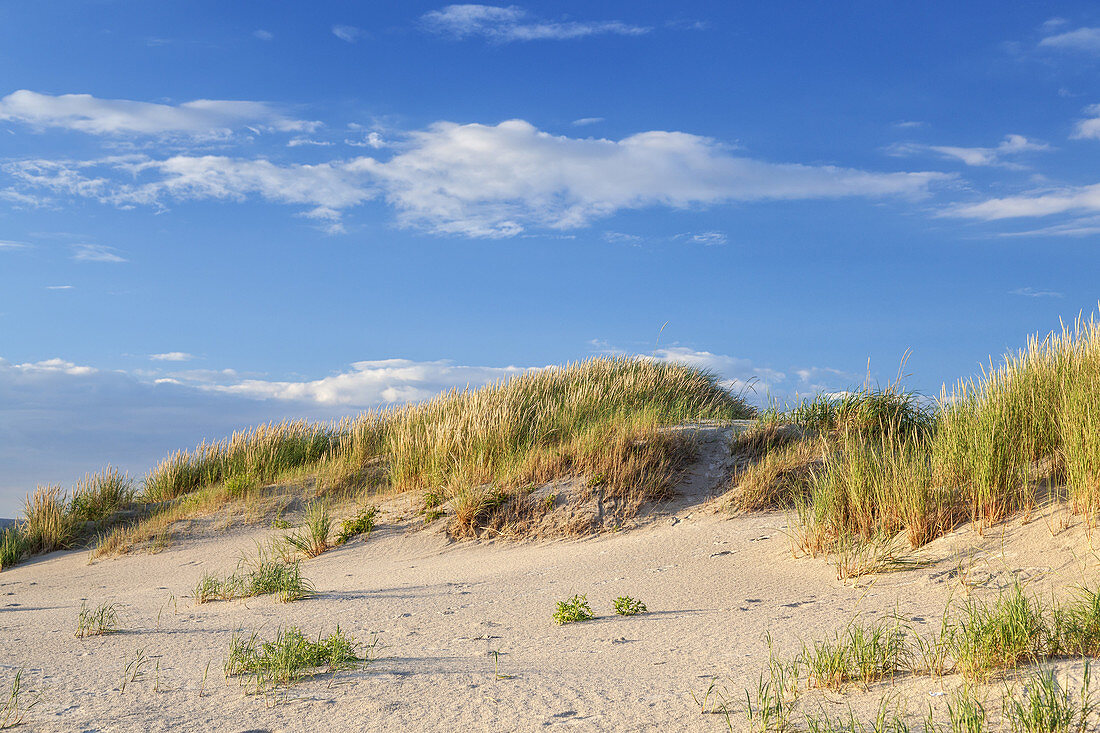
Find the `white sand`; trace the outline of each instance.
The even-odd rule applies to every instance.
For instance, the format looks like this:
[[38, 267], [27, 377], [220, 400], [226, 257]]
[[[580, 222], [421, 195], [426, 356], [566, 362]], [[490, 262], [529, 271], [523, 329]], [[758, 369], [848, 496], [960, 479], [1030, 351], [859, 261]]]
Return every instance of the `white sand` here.
[[[713, 675], [721, 676], [740, 702], [766, 662], [765, 632], [770, 632], [783, 653], [842, 627], [858, 614], [877, 615], [898, 609], [922, 629], [937, 624], [949, 595], [959, 596], [967, 589], [953, 574], [961, 548], [977, 543], [978, 551], [963, 560], [972, 581], [993, 588], [1018, 575], [1059, 585], [1096, 579], [1096, 558], [1081, 552], [1084, 541], [1079, 526], [1059, 533], [1053, 520], [1039, 519], [980, 538], [968, 528], [935, 543], [928, 551], [937, 565], [846, 585], [824, 561], [792, 558], [782, 514], [730, 518], [684, 502], [674, 505], [679, 521], [664, 517], [636, 530], [585, 540], [533, 544], [451, 543], [434, 531], [407, 531], [385, 524], [366, 542], [355, 542], [302, 564], [320, 594], [314, 599], [281, 605], [269, 597], [196, 606], [189, 597], [203, 570], [230, 572], [238, 557], [272, 532], [252, 530], [176, 540], [160, 555], [139, 554], [88, 564], [88, 553], [56, 553], [0, 573], [0, 684], [8, 684], [16, 668], [26, 667], [28, 688], [42, 692], [42, 702], [24, 722], [27, 730], [470, 730], [722, 730], [726, 723], [717, 715], [701, 715], [690, 693], [705, 691]], [[239, 629], [271, 636], [276, 628], [290, 623], [312, 633], [341, 627], [366, 642], [377, 632], [385, 648], [370, 666], [297, 684], [292, 690], [295, 699], [272, 708], [221, 674], [230, 636]], [[112, 600], [119, 605], [124, 632], [80, 640], [73, 635], [82, 599], [93, 605]], [[558, 628], [550, 619], [556, 602], [575, 593], [586, 594], [599, 619]], [[932, 693], [958, 682], [917, 677], [901, 686], [920, 708], [945, 701]], [[118, 692], [125, 665], [140, 648], [153, 659], [143, 679]], [[610, 601], [623, 593], [644, 600], [651, 613], [635, 617], [615, 617]], [[864, 708], [881, 697], [881, 690], [849, 696]], [[844, 712], [839, 694], [821, 698], [835, 715]], [[490, 651], [499, 651], [499, 670], [513, 678], [497, 680]], [[208, 664], [206, 693], [198, 694]], [[160, 690], [154, 692], [156, 661]]]

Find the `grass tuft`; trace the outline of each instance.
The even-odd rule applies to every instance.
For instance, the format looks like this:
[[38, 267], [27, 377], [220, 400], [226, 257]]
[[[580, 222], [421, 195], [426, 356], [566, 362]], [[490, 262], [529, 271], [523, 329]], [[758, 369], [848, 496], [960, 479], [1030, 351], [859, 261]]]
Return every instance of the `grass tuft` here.
[[80, 638], [117, 632], [119, 628], [119, 623], [116, 604], [103, 603], [92, 610], [87, 605], [83, 601], [78, 617], [75, 635]]
[[333, 547], [329, 542], [332, 520], [326, 501], [313, 501], [307, 506], [303, 523], [297, 530], [285, 536], [284, 541], [290, 546], [308, 558], [317, 557]]
[[343, 521], [335, 539], [335, 544], [339, 546], [356, 537], [362, 536], [367, 540], [374, 529], [378, 510], [375, 506], [360, 508], [355, 517]]
[[242, 683], [249, 692], [265, 694], [276, 692], [278, 688], [307, 677], [312, 677], [321, 672], [334, 672], [351, 668], [370, 659], [357, 656], [358, 645], [351, 635], [345, 634], [338, 626], [334, 632], [325, 638], [319, 634], [316, 641], [307, 638], [298, 627], [277, 630], [273, 641], [263, 641], [255, 632], [246, 638], [236, 635], [232, 638], [224, 668], [226, 677], [242, 677]]
[[617, 615], [630, 616], [647, 613], [647, 609], [644, 603], [637, 599], [632, 598], [628, 596], [623, 596], [613, 600], [613, 607]]

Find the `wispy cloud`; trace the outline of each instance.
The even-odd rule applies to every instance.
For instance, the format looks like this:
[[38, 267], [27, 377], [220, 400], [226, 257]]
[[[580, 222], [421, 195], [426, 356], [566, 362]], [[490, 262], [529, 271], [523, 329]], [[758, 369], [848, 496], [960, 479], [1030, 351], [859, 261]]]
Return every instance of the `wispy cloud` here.
[[186, 352], [175, 351], [171, 352], [159, 353], [149, 355], [149, 358], [154, 361], [171, 362], [183, 362], [193, 360], [195, 356]]
[[1034, 298], [1060, 298], [1064, 297], [1063, 293], [1055, 291], [1039, 289], [1031, 287], [1022, 287], [1010, 291], [1010, 294]]
[[37, 129], [60, 128], [98, 135], [159, 135], [174, 134], [204, 137], [224, 137], [241, 128], [260, 129], [265, 128], [280, 131], [307, 131], [316, 128], [319, 123], [289, 118], [271, 105], [263, 102], [216, 100], [197, 100], [174, 105], [118, 99], [102, 99], [86, 94], [49, 95], [20, 89], [0, 99], [0, 120], [23, 123]]
[[1100, 183], [1083, 186], [1041, 191], [1036, 193], [990, 199], [978, 203], [960, 205], [946, 210], [942, 215], [956, 217], [978, 219], [988, 221], [1026, 217], [1041, 217], [1071, 212], [1100, 212]]
[[695, 233], [690, 235], [690, 241], [708, 246], [727, 245], [728, 239], [724, 232], [716, 231], [709, 231], [705, 232]]
[[258, 29], [253, 31], [252, 35], [256, 38], [263, 41], [270, 41], [274, 40], [274, 34], [267, 30], [262, 29]]
[[927, 195], [930, 185], [953, 177], [936, 171], [883, 173], [841, 167], [767, 162], [733, 154], [730, 148], [710, 138], [679, 132], [656, 131], [639, 133], [617, 141], [551, 135], [520, 119], [492, 125], [439, 122], [424, 130], [407, 133], [390, 159], [363, 157], [312, 164], [279, 164], [263, 159], [178, 155], [162, 160], [136, 155], [85, 161], [26, 160], [3, 163], [3, 170], [27, 187], [44, 188], [121, 207], [165, 205], [166, 201], [208, 199], [239, 201], [255, 195], [271, 201], [308, 207], [302, 214], [337, 232], [343, 211], [380, 197], [394, 207], [399, 224], [438, 233], [480, 237], [514, 237], [530, 228], [577, 229], [619, 211], [658, 206], [684, 208], [748, 201]]
[[63, 290], [70, 290], [75, 287], [71, 285], [54, 285], [52, 286], [46, 286], [45, 289], [58, 291]]
[[[1039, 47], [1090, 53], [1100, 53], [1100, 28], [1094, 27], [1083, 27], [1046, 36], [1039, 43]], [[1049, 20], [1044, 26], [1044, 30], [1050, 32], [1062, 27], [1064, 23], [1049, 25]]]
[[76, 261], [98, 262], [111, 263], [126, 263], [128, 260], [121, 256], [116, 249], [102, 245], [82, 243], [73, 245], [73, 252], [72, 259]]
[[586, 117], [573, 120], [571, 124], [575, 126], [587, 126], [597, 124], [602, 122], [606, 119], [602, 117]]
[[621, 244], [637, 246], [644, 241], [642, 237], [637, 235], [615, 231], [605, 231], [602, 236], [605, 241], [614, 244]]
[[610, 34], [617, 35], [636, 36], [646, 34], [652, 29], [616, 20], [592, 21], [553, 21], [536, 18], [518, 6], [497, 6], [478, 4], [454, 4], [425, 14], [421, 19], [424, 27], [433, 32], [459, 39], [480, 38], [499, 43], [540, 40], [563, 40]]
[[0, 251], [5, 250], [25, 249], [30, 247], [28, 243], [14, 241], [0, 240]]
[[330, 29], [334, 36], [348, 43], [355, 43], [365, 36], [365, 31], [357, 27], [349, 25], [335, 25]]
[[1019, 164], [1006, 160], [1007, 157], [1029, 152], [1045, 151], [1050, 149], [1049, 145], [1029, 140], [1021, 135], [1011, 134], [1006, 136], [1002, 142], [995, 147], [962, 147], [933, 145], [909, 142], [895, 144], [886, 149], [888, 153], [895, 156], [907, 156], [926, 153], [932, 153], [945, 158], [958, 160], [969, 166], [997, 166], [1019, 168]]

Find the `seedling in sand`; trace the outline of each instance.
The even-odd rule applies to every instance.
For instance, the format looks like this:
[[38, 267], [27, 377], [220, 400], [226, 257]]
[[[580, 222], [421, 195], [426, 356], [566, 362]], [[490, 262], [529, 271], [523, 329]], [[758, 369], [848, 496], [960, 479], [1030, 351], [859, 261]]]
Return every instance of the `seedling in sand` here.
[[646, 613], [647, 609], [644, 603], [639, 600], [627, 596], [623, 596], [613, 600], [613, 608], [618, 615], [629, 616]]
[[559, 625], [564, 625], [570, 623], [594, 619], [595, 617], [588, 603], [586, 595], [575, 595], [566, 601], [559, 601], [557, 605], [557, 609], [553, 615], [554, 621]]
[[149, 661], [149, 657], [145, 654], [143, 649], [139, 649], [125, 667], [119, 689], [120, 695], [124, 693], [127, 686], [143, 678], [144, 678], [144, 669], [147, 665]]
[[502, 674], [499, 670], [499, 657], [501, 653], [497, 650], [493, 650], [488, 653], [494, 658], [494, 675], [497, 680], [502, 680], [513, 679], [515, 675]]
[[82, 602], [77, 622], [76, 637], [81, 638], [89, 636], [106, 634], [118, 631], [118, 617], [115, 604], [102, 604], [93, 610], [87, 607], [86, 602]]
[[315, 593], [312, 583], [301, 575], [299, 560], [286, 562], [260, 547], [255, 558], [242, 557], [237, 571], [223, 579], [209, 572], [204, 573], [195, 587], [194, 594], [195, 604], [202, 604], [216, 599], [227, 600], [273, 594], [281, 602], [290, 602], [310, 597]]
[[37, 695], [27, 703], [23, 697], [24, 693], [22, 679], [24, 671], [21, 667], [16, 673], [6, 700], [0, 704], [0, 729], [13, 728], [21, 724], [27, 713], [41, 701], [41, 696]]

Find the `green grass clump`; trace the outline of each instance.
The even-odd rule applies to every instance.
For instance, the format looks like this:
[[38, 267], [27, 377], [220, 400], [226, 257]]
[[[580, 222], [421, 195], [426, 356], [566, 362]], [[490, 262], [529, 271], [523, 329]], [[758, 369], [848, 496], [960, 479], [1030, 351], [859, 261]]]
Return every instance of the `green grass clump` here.
[[959, 671], [970, 679], [984, 681], [995, 673], [1016, 667], [1020, 664], [1038, 661], [1045, 654], [1050, 633], [1042, 607], [1034, 600], [1028, 597], [1018, 585], [1010, 592], [1003, 594], [989, 604], [969, 599], [964, 605], [961, 616], [956, 623], [956, 636], [954, 644], [954, 653]]
[[1075, 695], [1060, 685], [1052, 670], [1042, 670], [1031, 674], [1020, 697], [1012, 696], [1005, 699], [1004, 712], [1014, 733], [1068, 733], [1089, 730], [1089, 723], [1096, 706], [1089, 688], [1090, 678], [1090, 665], [1086, 661], [1080, 691]]
[[364, 539], [368, 538], [375, 527], [375, 521], [378, 510], [375, 506], [360, 508], [355, 517], [343, 521], [337, 534], [335, 541], [336, 546], [345, 544], [352, 538], [365, 535]]
[[898, 384], [893, 383], [883, 387], [865, 386], [838, 396], [819, 395], [810, 400], [805, 400], [791, 409], [770, 411], [766, 417], [768, 421], [793, 423], [804, 429], [820, 433], [833, 433], [844, 437], [879, 438], [889, 434], [910, 437], [921, 437], [930, 433], [934, 426], [935, 414], [918, 393], [902, 390]]
[[212, 573], [205, 572], [194, 588], [195, 604], [201, 604], [216, 600], [232, 600], [263, 595], [275, 595], [280, 602], [291, 602], [315, 596], [315, 590], [311, 582], [302, 576], [299, 561], [286, 562], [274, 552], [260, 548], [256, 557], [242, 557], [236, 572], [224, 578], [220, 578]]
[[326, 501], [314, 501], [307, 506], [303, 523], [297, 530], [287, 535], [283, 538], [286, 544], [310, 559], [324, 553], [333, 546], [329, 542], [332, 520]]
[[841, 690], [849, 683], [856, 681], [868, 684], [890, 678], [911, 666], [911, 651], [906, 643], [906, 633], [899, 623], [881, 620], [868, 625], [854, 622], [831, 640], [816, 642], [803, 648], [801, 662], [808, 672], [809, 682], [812, 686]]
[[613, 600], [613, 608], [618, 615], [627, 616], [631, 616], [646, 613], [647, 609], [644, 603], [637, 599], [632, 598], [628, 596], [623, 596]]
[[300, 629], [294, 626], [277, 630], [273, 641], [262, 641], [255, 632], [246, 638], [234, 635], [231, 641], [224, 669], [226, 677], [239, 677], [251, 693], [274, 693], [278, 687], [324, 672], [334, 672], [347, 669], [368, 660], [357, 655], [358, 645], [352, 636], [341, 631], [339, 627], [326, 638], [318, 634], [316, 641], [306, 637]]
[[119, 628], [119, 623], [116, 604], [103, 603], [92, 610], [83, 601], [77, 620], [76, 636], [80, 638], [117, 632]]
[[594, 619], [595, 617], [585, 595], [575, 595], [565, 601], [558, 601], [557, 608], [553, 615], [553, 620], [559, 625], [563, 625], [571, 623]]
[[225, 478], [224, 483], [227, 495], [231, 499], [242, 499], [247, 498], [249, 494], [259, 486], [259, 482], [256, 477], [248, 473], [241, 473], [231, 475]]

